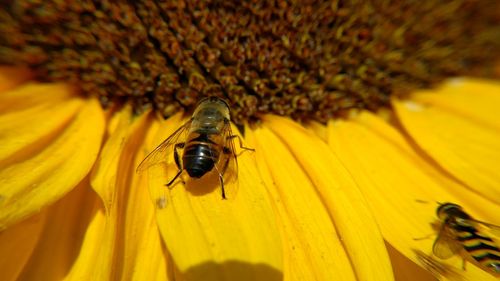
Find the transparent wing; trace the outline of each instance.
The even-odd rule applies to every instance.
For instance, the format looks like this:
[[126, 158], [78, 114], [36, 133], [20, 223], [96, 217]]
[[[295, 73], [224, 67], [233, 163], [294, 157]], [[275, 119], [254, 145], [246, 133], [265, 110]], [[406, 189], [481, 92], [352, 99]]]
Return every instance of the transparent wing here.
[[462, 246], [456, 241], [455, 236], [452, 230], [446, 223], [443, 223], [436, 239], [433, 246], [433, 252], [436, 257], [443, 259], [447, 259], [458, 253]]
[[223, 152], [218, 163], [217, 164], [217, 168], [219, 172], [223, 173], [223, 177], [226, 194], [227, 199], [231, 199], [235, 197], [237, 192], [238, 186], [237, 177], [238, 179], [238, 165], [236, 152], [234, 144], [234, 137], [232, 131], [230, 122], [226, 122], [222, 130], [222, 134], [224, 142]]
[[233, 175], [232, 174], [232, 179], [233, 181], [237, 181], [238, 175], [238, 164], [236, 151], [234, 143], [234, 136], [231, 127], [230, 123], [228, 121], [226, 128], [227, 128], [224, 132], [224, 136], [226, 140], [226, 147], [230, 148], [230, 153], [228, 154], [229, 160], [229, 168]]
[[182, 135], [181, 142], [185, 141], [188, 132], [192, 122], [192, 118], [173, 133], [164, 141], [159, 145], [150, 153], [146, 157], [138, 166], [136, 172], [138, 173], [142, 172], [150, 167], [167, 161], [167, 158], [170, 154], [176, 143]]
[[456, 268], [441, 262], [434, 258], [434, 257], [416, 249], [412, 249], [416, 256], [420, 264], [438, 280], [444, 280], [442, 279], [451, 280], [465, 280], [461, 272], [456, 269]]
[[500, 226], [492, 224], [477, 220], [473, 219], [468, 219], [469, 223], [474, 224], [478, 224], [488, 228], [489, 232], [494, 235], [500, 237]]

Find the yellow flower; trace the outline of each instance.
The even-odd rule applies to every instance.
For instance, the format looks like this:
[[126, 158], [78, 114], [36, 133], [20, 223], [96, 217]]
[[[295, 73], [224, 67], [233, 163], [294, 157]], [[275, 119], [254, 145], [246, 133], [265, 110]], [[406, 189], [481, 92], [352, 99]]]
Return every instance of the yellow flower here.
[[[345, 120], [330, 121], [327, 126], [314, 124], [306, 128], [286, 118], [268, 115], [256, 129], [246, 129], [245, 143], [257, 151], [239, 155], [239, 177], [236, 196], [230, 200], [221, 200], [217, 184], [210, 188], [199, 182], [175, 185], [171, 190], [163, 186], [176, 167], [158, 165], [141, 174], [135, 173], [136, 167], [149, 152], [183, 123], [180, 114], [163, 121], [150, 114], [135, 116], [127, 105], [117, 111], [103, 111], [96, 100], [80, 98], [74, 88], [63, 84], [42, 84], [28, 81], [29, 73], [25, 70], [2, 68], [0, 74], [0, 274], [2, 280], [35, 279], [99, 280], [120, 279], [151, 280], [391, 280], [423, 280], [431, 277], [415, 254], [415, 249], [430, 254], [434, 237], [419, 239], [435, 232], [431, 225], [435, 220], [435, 201], [458, 203], [476, 218], [498, 224], [500, 181], [496, 159], [500, 158], [500, 124], [495, 112], [500, 103], [500, 86], [493, 82], [456, 78], [436, 90], [415, 93], [409, 101], [393, 100], [394, 114], [376, 115], [362, 111]], [[440, 263], [446, 264], [466, 280], [495, 280], [493, 276], [473, 265], [462, 271], [460, 255]]]
[[[462, 269], [462, 253], [444, 261], [437, 258], [432, 245], [440, 228], [435, 202], [455, 202], [475, 218], [499, 225], [498, 159], [500, 148], [497, 112], [499, 86], [495, 82], [455, 78], [431, 91], [411, 93], [411, 89], [428, 88], [450, 76], [498, 77], [498, 4], [474, 0], [422, 3], [402, 1], [247, 1], [140, 1], [11, 1], [0, 10], [0, 65], [25, 66], [31, 70], [7, 68], [0, 69], [0, 280], [68, 279], [73, 280], [394, 280], [456, 279], [485, 280], [496, 278], [477, 263]], [[223, 96], [231, 106], [231, 118], [238, 126], [250, 122], [244, 131], [244, 145], [255, 148], [255, 153], [238, 149], [239, 180], [224, 182], [229, 200], [223, 200], [217, 176], [194, 180], [184, 175], [169, 188], [164, 186], [178, 172], [173, 155], [162, 156], [168, 161], [136, 173], [140, 161], [186, 121], [181, 112], [189, 113], [202, 97]]]
[[[347, 121], [337, 121], [329, 123], [326, 134], [327, 142], [350, 172], [365, 196], [369, 205], [373, 212], [385, 240], [404, 255], [416, 261], [413, 249], [419, 249], [429, 254], [432, 248], [433, 239], [414, 239], [420, 237], [424, 237], [435, 232], [431, 225], [435, 217], [436, 202], [453, 202], [460, 205], [476, 218], [496, 224], [500, 223], [498, 216], [499, 208], [500, 175], [496, 172], [500, 166], [496, 161], [500, 155], [500, 139], [498, 118], [495, 118], [495, 106], [500, 105], [500, 84], [492, 82], [469, 79], [454, 79], [434, 91], [424, 91], [413, 94], [411, 101], [392, 101], [396, 113], [387, 122], [365, 111]], [[458, 255], [448, 262], [455, 268], [459, 269], [465, 280], [495, 280], [492, 276], [474, 266], [468, 266], [466, 271], [461, 271], [462, 260]], [[418, 201], [426, 201], [432, 204], [424, 204]]]

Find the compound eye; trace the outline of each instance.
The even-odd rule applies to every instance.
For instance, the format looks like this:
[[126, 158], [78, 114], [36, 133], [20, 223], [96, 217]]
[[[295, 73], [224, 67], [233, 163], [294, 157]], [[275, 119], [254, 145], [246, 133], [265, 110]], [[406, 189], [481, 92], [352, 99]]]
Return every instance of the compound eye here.
[[446, 218], [449, 214], [451, 210], [456, 209], [461, 210], [459, 209], [463, 209], [458, 205], [453, 203], [444, 203], [439, 206], [437, 210], [437, 216], [442, 219], [442, 218]]

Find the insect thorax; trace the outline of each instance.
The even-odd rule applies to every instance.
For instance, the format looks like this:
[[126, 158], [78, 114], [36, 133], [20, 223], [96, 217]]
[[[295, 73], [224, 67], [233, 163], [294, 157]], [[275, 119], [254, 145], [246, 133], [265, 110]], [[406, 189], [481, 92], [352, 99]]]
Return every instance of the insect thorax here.
[[214, 135], [219, 134], [223, 129], [225, 125], [226, 120], [222, 114], [218, 111], [211, 108], [209, 108], [198, 111], [196, 115], [194, 115], [191, 127], [191, 132], [196, 132], [209, 134]]
[[462, 210], [462, 208], [458, 205], [450, 203], [445, 203], [440, 206], [437, 211], [437, 214], [440, 219], [447, 220], [456, 221], [462, 219], [470, 219], [470, 216]]

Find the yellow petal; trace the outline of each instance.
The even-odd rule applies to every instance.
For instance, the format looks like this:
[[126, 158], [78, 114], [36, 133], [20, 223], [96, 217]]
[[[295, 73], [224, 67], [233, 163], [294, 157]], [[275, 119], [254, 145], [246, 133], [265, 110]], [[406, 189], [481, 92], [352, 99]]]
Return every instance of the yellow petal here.
[[39, 214], [17, 224], [12, 226], [4, 231], [0, 232], [0, 280], [6, 281], [13, 280], [19, 280], [19, 276], [26, 265], [27, 264], [36, 245], [39, 240], [46, 218], [46, 211]]
[[103, 201], [107, 214], [109, 214], [117, 198], [121, 194], [117, 192], [115, 187], [118, 181], [123, 180], [118, 177], [120, 165], [120, 161], [121, 157], [124, 157], [123, 152], [129, 138], [137, 128], [137, 124], [136, 119], [133, 118], [131, 108], [127, 106], [122, 110], [114, 115], [112, 121], [111, 119], [110, 124], [117, 124], [108, 126], [115, 128], [111, 131], [108, 131], [109, 137], [106, 141], [104, 146], [95, 164], [92, 174], [91, 185]]
[[275, 206], [283, 238], [284, 256], [284, 280], [356, 280], [351, 264], [329, 214], [308, 175], [300, 165], [285, 144], [265, 126], [254, 131], [248, 129], [247, 134], [248, 143], [257, 150], [255, 155], [260, 173]]
[[42, 104], [38, 106], [23, 110], [11, 112], [0, 115], [0, 141], [2, 144], [0, 151], [0, 167], [5, 167], [9, 162], [18, 161], [24, 157], [31, 155], [44, 148], [58, 136], [73, 119], [85, 102], [80, 99], [71, 99], [69, 100], [54, 104]]
[[[86, 179], [80, 185], [76, 187], [63, 198], [48, 208], [46, 211], [47, 218], [38, 243], [20, 278], [22, 280], [34, 280], [39, 279], [42, 275], [45, 280], [60, 280], [67, 276], [74, 266], [75, 260], [79, 257], [89, 224], [94, 218], [99, 210], [100, 206], [97, 196], [92, 191], [89, 186], [88, 179]], [[93, 271], [96, 266], [92, 263], [87, 263], [87, 274]], [[98, 244], [98, 240], [93, 242]]]
[[356, 277], [360, 280], [392, 280], [393, 276], [389, 258], [384, 245], [382, 237], [369, 208], [350, 175], [325, 143], [297, 124], [285, 118], [266, 115], [265, 122], [280, 139], [285, 143], [311, 179], [327, 208], [340, 236], [331, 238], [334, 239], [340, 238], [344, 246], [355, 271]]
[[462, 116], [442, 110], [436, 105], [425, 105], [411, 101], [394, 101], [393, 104], [404, 127], [418, 146], [448, 172], [482, 196], [500, 204], [500, 165], [498, 159], [500, 159], [500, 132], [490, 127], [485, 127], [480, 124]]
[[[88, 221], [86, 220], [86, 224], [81, 224], [80, 231], [84, 232], [84, 236], [81, 242], [78, 254], [74, 258], [69, 271], [63, 280], [98, 280], [94, 278], [95, 274], [96, 262], [100, 256], [103, 245], [101, 243], [106, 224], [103, 206], [100, 201], [94, 193], [92, 193], [93, 201], [93, 206], [88, 199], [84, 201], [85, 206], [80, 207], [87, 212], [91, 208], [91, 216]], [[87, 185], [86, 190], [91, 189]], [[87, 199], [90, 195], [86, 195]]]
[[[126, 210], [120, 212], [125, 216], [124, 220], [127, 222], [124, 227], [123, 241], [126, 246], [122, 249], [121, 254], [128, 258], [124, 259], [122, 269], [121, 275], [127, 277], [137, 280], [174, 280], [173, 273], [167, 271], [167, 267], [172, 265], [172, 261], [168, 259], [161, 238], [156, 221], [155, 208], [155, 202], [151, 199], [147, 184], [147, 177], [143, 174], [138, 175], [135, 171], [140, 162], [144, 159], [145, 155], [140, 153], [134, 153], [136, 156], [128, 170], [132, 180], [126, 196], [127, 200], [123, 205]], [[144, 137], [146, 135], [148, 127], [144, 125], [134, 133], [135, 137], [130, 143], [131, 146], [137, 148], [143, 145]], [[151, 119], [145, 120], [149, 123]]]
[[92, 185], [104, 203], [106, 211], [106, 226], [100, 239], [101, 248], [96, 263], [100, 265], [95, 271], [93, 276], [97, 280], [106, 280], [121, 277], [132, 278], [138, 280], [167, 280], [167, 261], [163, 252], [154, 214], [154, 207], [143, 179], [138, 177], [135, 173], [135, 168], [141, 159], [136, 154], [146, 132], [146, 114], [139, 118], [134, 117], [130, 107], [126, 107], [115, 115], [111, 123], [116, 124], [104, 146], [95, 167], [92, 177]]
[[[245, 152], [238, 157], [239, 170], [238, 181], [238, 191], [235, 197], [222, 201], [218, 179], [207, 176], [198, 181], [188, 181], [188, 187], [184, 187], [182, 183], [176, 184], [169, 190], [164, 184], [177, 172], [171, 155], [167, 156], [168, 165], [156, 165], [147, 170], [150, 191], [157, 206], [157, 219], [163, 239], [178, 269], [179, 277], [188, 280], [282, 280], [282, 248], [273, 210], [266, 190], [256, 168], [256, 164], [253, 153]], [[150, 151], [183, 123], [178, 115], [158, 124], [158, 131], [147, 151]], [[227, 190], [235, 187], [234, 183], [226, 183]]]
[[312, 130], [315, 134], [323, 140], [326, 141], [327, 139], [327, 133], [326, 126], [325, 126], [322, 124], [313, 121], [308, 124], [308, 128]]
[[492, 81], [469, 78], [455, 78], [449, 80], [439, 88], [435, 90], [421, 91], [415, 93], [411, 99], [423, 104], [437, 106], [441, 110], [456, 114], [468, 119], [493, 128], [500, 129], [500, 120], [498, 112], [498, 107], [500, 104], [500, 83], [497, 81]]
[[0, 93], [0, 111], [3, 115], [8, 112], [23, 110], [38, 106], [45, 103], [56, 104], [61, 101], [74, 98], [77, 92], [76, 88], [63, 83], [50, 83], [46, 84], [31, 82], [4, 92]]
[[62, 130], [58, 136], [49, 143], [40, 151], [34, 151], [32, 155], [21, 153], [19, 159], [15, 154], [10, 158], [16, 161], [9, 161], [7, 166], [2, 166], [0, 170], [0, 229], [4, 229], [10, 225], [38, 211], [44, 206], [48, 205], [58, 199], [78, 184], [89, 171], [93, 164], [98, 152], [104, 128], [104, 119], [102, 111], [97, 100], [88, 100], [71, 122]]
[[0, 66], [0, 93], [14, 88], [31, 78], [31, 74], [28, 68], [14, 67]]
[[[124, 239], [126, 248], [121, 252], [127, 257], [123, 262], [121, 275], [136, 280], [176, 280], [173, 276], [173, 272], [169, 272], [166, 268], [173, 266], [172, 262], [168, 257], [160, 236], [153, 207], [154, 205], [149, 196], [147, 188], [144, 184], [134, 185], [131, 191], [136, 193], [131, 193], [126, 218], [130, 223], [126, 223]], [[138, 202], [131, 201], [136, 199]], [[138, 195], [136, 198], [132, 195]]]
[[[491, 202], [449, 179], [423, 160], [396, 130], [384, 121], [367, 112], [363, 112], [351, 121], [342, 121], [330, 122], [328, 128], [329, 133], [328, 138], [329, 145], [352, 175], [365, 196], [370, 198], [369, 203], [385, 239], [400, 252], [415, 262], [418, 262], [413, 249], [419, 249], [427, 254], [432, 250], [433, 237], [416, 241], [415, 238], [425, 237], [436, 232], [430, 225], [436, 220], [435, 216], [436, 202], [454, 202], [461, 205], [474, 214], [489, 214], [490, 218], [500, 212], [499, 206]], [[489, 278], [487, 274], [475, 268], [463, 273], [475, 278], [469, 280], [484, 280], [476, 277]], [[461, 260], [457, 257], [451, 261], [451, 264]], [[427, 204], [419, 201], [427, 201]]]

